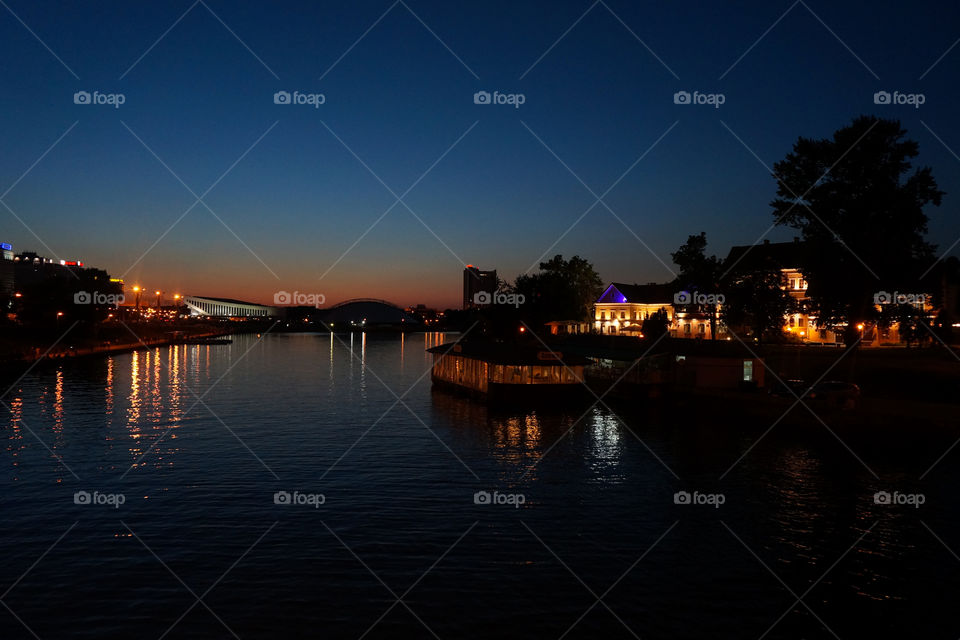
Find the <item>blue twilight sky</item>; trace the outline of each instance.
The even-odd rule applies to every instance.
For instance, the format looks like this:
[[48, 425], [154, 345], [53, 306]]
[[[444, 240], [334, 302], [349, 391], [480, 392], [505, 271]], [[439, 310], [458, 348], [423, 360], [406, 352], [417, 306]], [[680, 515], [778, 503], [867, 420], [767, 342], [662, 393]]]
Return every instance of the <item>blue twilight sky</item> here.
[[[724, 256], [731, 245], [755, 243], [773, 222], [774, 181], [764, 168], [783, 158], [799, 135], [824, 137], [864, 112], [901, 119], [947, 195], [941, 208], [930, 208], [930, 240], [946, 251], [960, 236], [960, 161], [959, 92], [960, 60], [958, 6], [939, 2], [624, 2], [428, 2], [423, 0], [352, 2], [146, 2], [7, 0], [0, 12], [0, 132], [0, 200], [0, 238], [18, 249], [83, 260], [150, 289], [271, 302], [276, 290], [325, 293], [329, 304], [350, 297], [381, 297], [403, 304], [457, 305], [464, 261], [513, 279], [545, 254], [579, 254], [593, 261], [604, 280], [641, 282], [669, 280], [670, 253], [692, 233], [707, 231], [710, 251]], [[923, 94], [924, 105], [875, 105], [875, 91]], [[277, 91], [324, 94], [322, 106], [273, 103]], [[523, 94], [522, 106], [473, 103], [477, 91]], [[724, 94], [722, 106], [674, 103], [677, 91]], [[74, 104], [77, 91], [123, 94], [123, 105]], [[794, 231], [778, 227], [767, 238], [789, 240]], [[609, 189], [602, 201], [566, 232]]]

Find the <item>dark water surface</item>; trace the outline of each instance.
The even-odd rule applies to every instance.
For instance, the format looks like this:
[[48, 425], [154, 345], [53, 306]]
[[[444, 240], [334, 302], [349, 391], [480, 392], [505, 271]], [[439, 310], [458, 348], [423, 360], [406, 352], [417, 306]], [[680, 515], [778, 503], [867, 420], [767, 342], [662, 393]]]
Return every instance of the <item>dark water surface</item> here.
[[[181, 346], [37, 368], [3, 396], [3, 490], [0, 499], [0, 638], [444, 638], [958, 638], [960, 582], [959, 446], [922, 477], [954, 441], [944, 434], [922, 434], [903, 424], [903, 433], [831, 432], [810, 417], [808, 427], [755, 422], [696, 403], [614, 413], [604, 406], [578, 411], [499, 412], [431, 389], [426, 348], [444, 342], [440, 334], [399, 337], [304, 335], [237, 336], [231, 346]], [[923, 505], [877, 505], [875, 491], [922, 494]], [[674, 504], [677, 491], [698, 492], [724, 504]], [[475, 493], [483, 491], [504, 504], [475, 504]], [[296, 504], [275, 504], [275, 493], [286, 492]], [[75, 493], [86, 491], [91, 504], [75, 504]]]

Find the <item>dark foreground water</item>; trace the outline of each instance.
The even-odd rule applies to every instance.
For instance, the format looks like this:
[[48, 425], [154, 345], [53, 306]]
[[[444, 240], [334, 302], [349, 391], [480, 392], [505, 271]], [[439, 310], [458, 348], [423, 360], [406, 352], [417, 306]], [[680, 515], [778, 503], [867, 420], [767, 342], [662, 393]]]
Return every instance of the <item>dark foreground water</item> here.
[[[431, 391], [425, 347], [442, 343], [440, 334], [367, 338], [323, 335], [238, 336], [230, 346], [182, 346], [35, 369], [3, 396], [3, 489], [0, 498], [0, 638], [561, 638], [958, 638], [960, 592], [959, 446], [928, 471], [953, 442], [950, 437], [918, 433], [907, 423], [899, 435], [829, 431], [810, 417], [806, 428], [750, 420], [695, 404], [615, 414], [601, 405], [584, 412], [497, 413], [470, 401]], [[876, 491], [899, 492], [891, 499], [924, 504], [876, 505]], [[675, 493], [683, 491], [702, 504], [676, 504]]]

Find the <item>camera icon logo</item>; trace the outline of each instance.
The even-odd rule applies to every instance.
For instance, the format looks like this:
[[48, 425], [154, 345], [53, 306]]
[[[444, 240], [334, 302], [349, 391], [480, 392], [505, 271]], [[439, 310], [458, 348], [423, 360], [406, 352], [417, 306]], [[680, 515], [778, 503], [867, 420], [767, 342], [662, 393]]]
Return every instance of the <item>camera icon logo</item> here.
[[673, 100], [675, 104], [683, 105], [686, 104], [691, 104], [691, 94], [687, 91], [681, 91], [674, 93]]
[[483, 505], [492, 503], [492, 497], [490, 493], [486, 491], [479, 491], [474, 494], [474, 504]]
[[80, 105], [91, 104], [91, 96], [89, 92], [85, 91], [79, 91], [74, 93], [73, 98], [74, 103]]
[[874, 304], [888, 304], [893, 302], [893, 295], [886, 291], [881, 291], [874, 294]]
[[690, 493], [686, 491], [679, 491], [674, 494], [673, 498], [675, 504], [682, 505], [686, 505], [691, 504], [692, 498]]
[[286, 91], [279, 91], [274, 93], [273, 100], [275, 104], [291, 104], [291, 94]]
[[84, 505], [91, 504], [91, 495], [89, 492], [80, 490], [74, 493], [74, 503], [80, 505]]
[[491, 104], [491, 94], [486, 91], [479, 91], [474, 94], [473, 98], [475, 104]]
[[692, 296], [689, 292], [685, 291], [681, 291], [674, 294], [674, 304], [683, 305], [690, 304], [692, 301]]
[[879, 491], [874, 494], [874, 503], [880, 505], [888, 505], [892, 503], [892, 497], [890, 493], [886, 491]]
[[891, 94], [886, 91], [879, 91], [874, 94], [874, 103], [880, 105], [891, 104]]
[[481, 291], [474, 294], [474, 303], [478, 305], [488, 305], [492, 303], [492, 297], [491, 292]]
[[279, 291], [274, 294], [274, 304], [290, 304], [292, 301], [292, 297], [290, 293], [286, 291]]
[[79, 291], [74, 294], [74, 304], [82, 304], [86, 305], [91, 303], [92, 298], [90, 293], [85, 291]]
[[292, 502], [292, 498], [290, 493], [286, 491], [276, 491], [273, 496], [274, 504], [281, 505], [290, 505]]

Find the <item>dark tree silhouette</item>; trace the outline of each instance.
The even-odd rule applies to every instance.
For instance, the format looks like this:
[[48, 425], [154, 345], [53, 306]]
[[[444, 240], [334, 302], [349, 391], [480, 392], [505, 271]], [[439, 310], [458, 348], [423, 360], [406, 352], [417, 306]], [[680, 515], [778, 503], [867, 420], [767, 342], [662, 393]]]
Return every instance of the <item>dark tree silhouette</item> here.
[[927, 167], [912, 170], [911, 159], [918, 155], [918, 143], [909, 139], [898, 121], [862, 115], [827, 139], [799, 138], [786, 158], [774, 165], [778, 198], [771, 202], [776, 223], [799, 229], [808, 247], [806, 264], [800, 265], [809, 284], [808, 294], [820, 325], [847, 324], [846, 340], [849, 344], [857, 338], [856, 324], [872, 316], [874, 292], [885, 290], [907, 290], [933, 262], [933, 246], [924, 241], [928, 220], [923, 209], [928, 204], [940, 205], [943, 194]]
[[655, 340], [667, 333], [669, 326], [669, 320], [667, 312], [664, 308], [659, 310], [651, 314], [643, 320], [641, 328], [644, 338]]
[[586, 320], [591, 316], [593, 304], [603, 291], [603, 282], [590, 262], [576, 255], [565, 261], [561, 255], [557, 255], [549, 261], [540, 263], [539, 273], [518, 276], [512, 290], [525, 296], [525, 301], [520, 313], [539, 325], [550, 320]]
[[724, 288], [726, 299], [721, 309], [722, 318], [728, 328], [741, 327], [748, 327], [758, 344], [769, 338], [782, 339], [784, 316], [796, 311], [796, 303], [784, 289], [783, 275], [778, 265], [771, 263], [746, 272], [741, 272], [731, 278]]
[[[690, 235], [685, 243], [675, 252], [671, 253], [672, 260], [679, 268], [679, 273], [673, 284], [679, 290], [709, 295], [720, 293], [721, 261], [715, 256], [706, 256], [705, 252], [707, 241], [705, 231], [697, 235]], [[711, 340], [716, 340], [718, 308], [717, 304], [700, 305], [701, 310], [710, 316]]]

